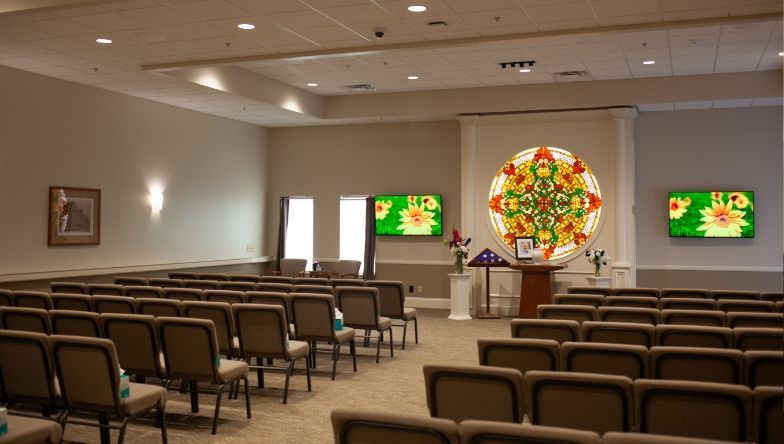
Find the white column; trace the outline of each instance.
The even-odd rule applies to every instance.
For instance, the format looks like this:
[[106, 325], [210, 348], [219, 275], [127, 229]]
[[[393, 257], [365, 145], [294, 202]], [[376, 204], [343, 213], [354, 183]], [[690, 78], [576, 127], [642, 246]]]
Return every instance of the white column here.
[[[477, 235], [476, 222], [476, 207], [477, 203], [476, 182], [476, 162], [477, 158], [476, 125], [480, 116], [463, 116], [459, 118], [461, 125], [461, 216], [459, 229], [464, 236], [476, 239]], [[468, 285], [473, 289], [469, 294], [473, 296], [471, 303], [476, 314], [480, 304], [477, 298], [484, 294], [482, 290], [482, 279], [477, 273], [477, 269], [466, 267], [465, 272], [470, 274], [471, 279]], [[477, 253], [478, 243], [471, 243], [470, 247], [469, 260]]]
[[613, 159], [613, 171], [615, 175], [614, 191], [615, 197], [615, 216], [611, 271], [613, 287], [636, 287], [635, 208], [635, 176], [633, 128], [633, 121], [638, 114], [635, 108], [630, 107], [612, 108], [608, 110], [613, 118], [613, 128], [615, 144]]
[[471, 274], [447, 274], [450, 278], [450, 315], [447, 317], [452, 320], [469, 320], [473, 318], [470, 316], [469, 302], [471, 295]]

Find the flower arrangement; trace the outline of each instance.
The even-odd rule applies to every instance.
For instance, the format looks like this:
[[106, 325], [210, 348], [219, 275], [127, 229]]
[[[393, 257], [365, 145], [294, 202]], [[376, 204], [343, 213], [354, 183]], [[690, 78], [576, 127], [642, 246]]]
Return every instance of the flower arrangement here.
[[463, 239], [457, 229], [453, 227], [452, 239], [444, 242], [444, 244], [448, 246], [454, 258], [455, 270], [455, 274], [463, 274], [465, 262], [467, 258], [469, 250], [467, 246], [471, 243], [471, 238]]
[[596, 277], [601, 277], [601, 267], [604, 265], [608, 265], [610, 257], [606, 253], [603, 249], [588, 249], [585, 254], [587, 258], [589, 263], [593, 264], [595, 268], [594, 273]]

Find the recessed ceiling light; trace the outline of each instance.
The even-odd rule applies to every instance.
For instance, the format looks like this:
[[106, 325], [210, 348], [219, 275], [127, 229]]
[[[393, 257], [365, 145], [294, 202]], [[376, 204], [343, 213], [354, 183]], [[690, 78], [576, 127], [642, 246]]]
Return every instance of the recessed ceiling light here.
[[425, 12], [427, 9], [427, 7], [422, 5], [412, 5], [407, 7], [408, 11], [413, 12]]
[[642, 62], [645, 65], [652, 65], [656, 63], [655, 60], [646, 60]]
[[527, 68], [522, 68], [524, 69], [520, 69], [519, 72], [523, 73], [527, 73], [531, 72], [531, 69]]
[[107, 38], [97, 38], [95, 41], [100, 44], [111, 44], [112, 42], [112, 40]]
[[318, 86], [318, 83], [314, 83], [313, 82], [305, 84], [310, 87], [314, 87]]
[[255, 25], [246, 23], [243, 23], [236, 26], [239, 28], [245, 30], [251, 30], [255, 29]]
[[415, 75], [412, 75], [407, 77], [409, 81], [410, 80], [415, 80], [419, 79], [419, 76]]
[[784, 56], [784, 52], [778, 52], [778, 56]]

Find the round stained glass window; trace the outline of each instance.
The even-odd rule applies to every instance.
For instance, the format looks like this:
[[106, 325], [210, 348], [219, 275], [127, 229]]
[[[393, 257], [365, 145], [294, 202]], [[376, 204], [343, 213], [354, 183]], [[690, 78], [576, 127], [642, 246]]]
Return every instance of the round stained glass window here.
[[598, 183], [590, 168], [582, 159], [563, 149], [552, 147], [539, 147], [526, 150], [512, 157], [495, 176], [489, 193], [489, 213], [492, 225], [499, 238], [514, 252], [515, 237], [534, 237], [537, 246], [543, 251], [545, 259], [556, 259], [565, 257], [579, 249], [596, 230], [600, 218], [602, 201]]

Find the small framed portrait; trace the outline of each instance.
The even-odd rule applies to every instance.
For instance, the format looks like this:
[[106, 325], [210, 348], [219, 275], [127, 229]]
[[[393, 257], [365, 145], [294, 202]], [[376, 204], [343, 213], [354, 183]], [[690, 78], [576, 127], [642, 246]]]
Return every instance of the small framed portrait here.
[[532, 253], [535, 247], [534, 238], [532, 237], [515, 237], [515, 255], [516, 259], [521, 260], [533, 260]]
[[100, 211], [101, 197], [100, 190], [96, 189], [50, 186], [49, 191], [49, 203], [48, 246], [86, 245], [100, 245]]

